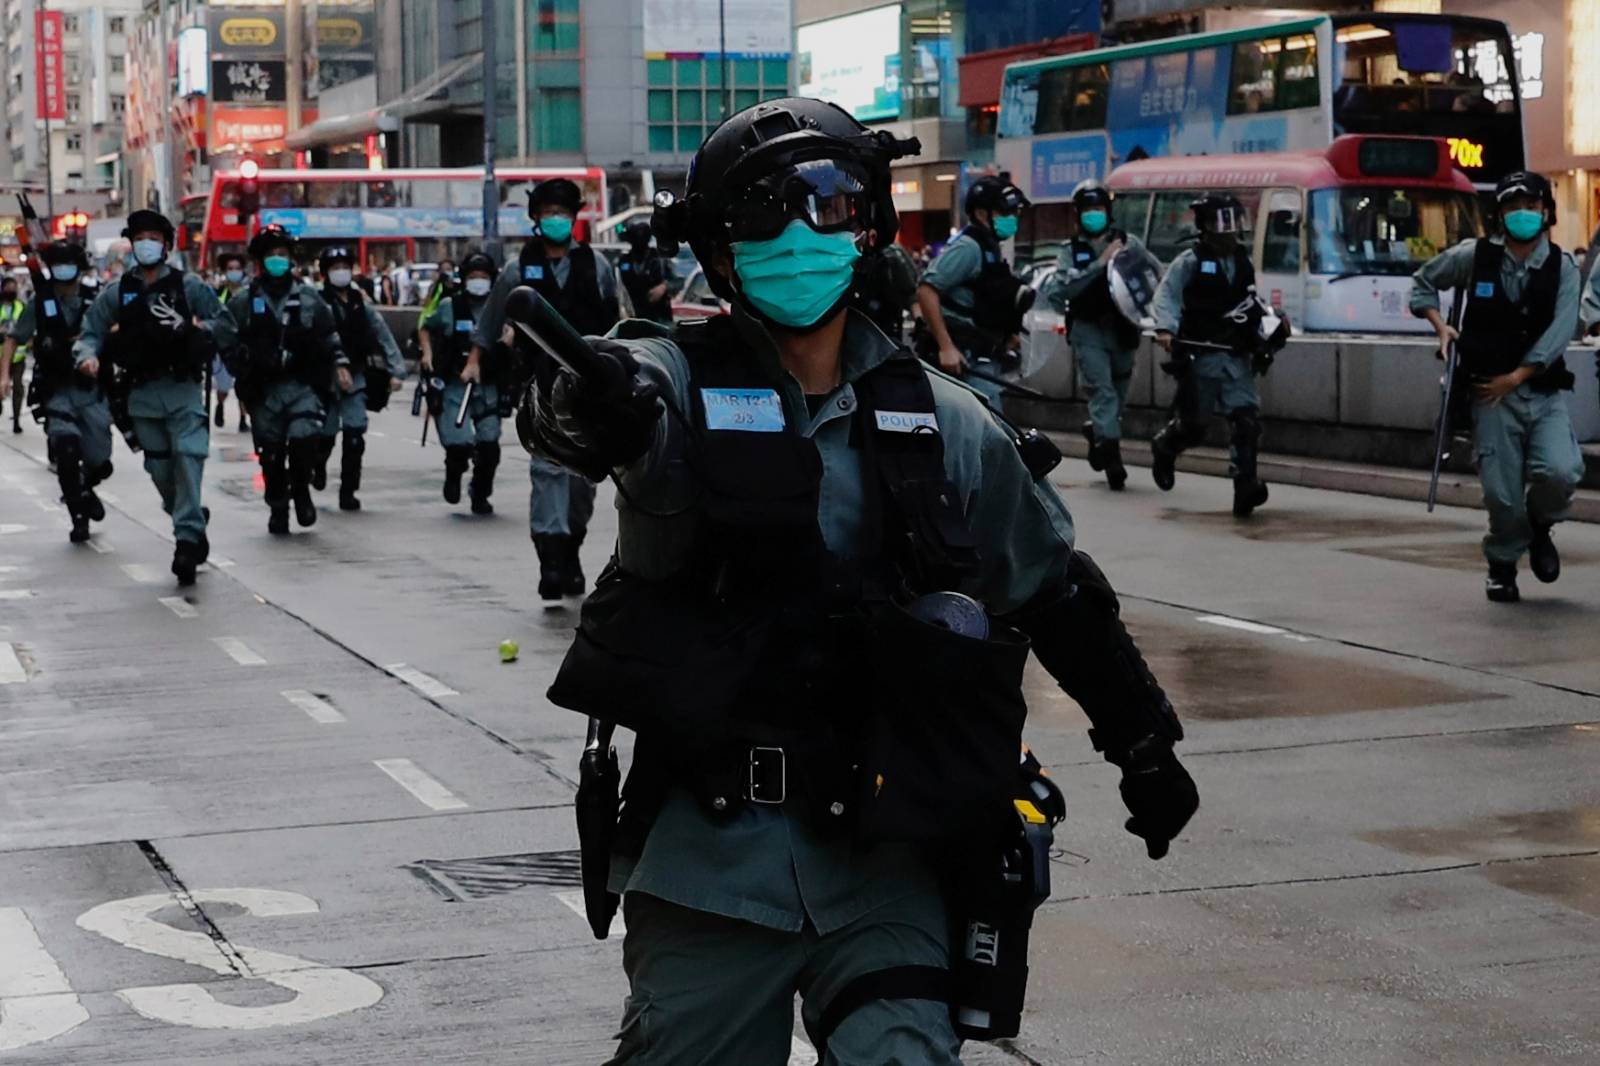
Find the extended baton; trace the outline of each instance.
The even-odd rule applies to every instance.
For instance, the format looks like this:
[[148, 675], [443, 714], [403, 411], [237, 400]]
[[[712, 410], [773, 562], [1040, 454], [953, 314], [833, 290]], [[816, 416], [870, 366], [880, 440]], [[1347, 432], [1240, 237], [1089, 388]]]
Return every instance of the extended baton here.
[[585, 339], [541, 296], [529, 286], [518, 286], [508, 296], [505, 309], [506, 319], [518, 333], [532, 342], [547, 356], [580, 379], [593, 379], [605, 376], [604, 364]]
[[[1436, 505], [1439, 481], [1444, 462], [1449, 458], [1452, 434], [1451, 419], [1451, 404], [1459, 362], [1459, 339], [1450, 345], [1441, 379], [1439, 412], [1437, 416], [1433, 458], [1426, 507], [1428, 513], [1432, 513]], [[1465, 308], [1470, 296], [1469, 291], [1464, 286], [1458, 292], [1451, 316], [1451, 324], [1459, 329], [1459, 323], [1464, 321]]]
[[456, 414], [454, 424], [457, 428], [461, 428], [464, 424], [475, 389], [475, 383], [468, 382]]

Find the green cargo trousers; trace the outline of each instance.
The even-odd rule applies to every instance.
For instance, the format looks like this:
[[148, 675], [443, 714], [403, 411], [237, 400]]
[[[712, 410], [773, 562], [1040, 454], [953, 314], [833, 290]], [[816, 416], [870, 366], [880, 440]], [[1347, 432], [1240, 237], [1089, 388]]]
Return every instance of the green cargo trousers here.
[[[902, 965], [948, 966], [948, 937], [943, 901], [915, 896], [888, 904], [823, 937], [808, 924], [801, 932], [789, 932], [683, 907], [636, 891], [624, 895], [624, 968], [631, 983], [616, 1054], [607, 1066], [786, 1066], [792, 1051], [794, 995], [803, 996], [802, 1020], [812, 1032], [835, 995], [861, 974]], [[829, 1038], [821, 1066], [960, 1066], [959, 1049], [945, 1002], [906, 999], [871, 1001], [847, 1017]]]

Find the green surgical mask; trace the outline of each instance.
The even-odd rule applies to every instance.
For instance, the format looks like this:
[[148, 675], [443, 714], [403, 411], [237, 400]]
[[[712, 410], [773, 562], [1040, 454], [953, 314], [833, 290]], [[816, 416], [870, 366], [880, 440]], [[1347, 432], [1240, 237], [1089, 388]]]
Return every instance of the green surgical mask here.
[[1015, 215], [1001, 215], [994, 217], [993, 228], [997, 236], [1002, 240], [1006, 240], [1015, 236], [1018, 230], [1019, 218]]
[[573, 219], [560, 215], [553, 215], [539, 219], [539, 229], [542, 237], [554, 243], [559, 244], [567, 242], [571, 237], [573, 226]]
[[1097, 209], [1082, 212], [1080, 218], [1083, 230], [1089, 235], [1097, 235], [1103, 232], [1107, 227], [1109, 219], [1106, 211]]
[[292, 265], [290, 258], [286, 256], [266, 256], [263, 261], [263, 267], [268, 277], [280, 278], [288, 274]]
[[1520, 241], [1532, 240], [1544, 228], [1544, 215], [1542, 211], [1526, 210], [1514, 210], [1506, 214], [1503, 220], [1506, 231], [1513, 238]]
[[815, 324], [838, 303], [853, 281], [855, 264], [860, 257], [853, 232], [819, 234], [799, 219], [791, 220], [777, 238], [736, 242], [732, 245], [735, 269], [744, 298], [764, 316], [781, 326], [804, 328]]

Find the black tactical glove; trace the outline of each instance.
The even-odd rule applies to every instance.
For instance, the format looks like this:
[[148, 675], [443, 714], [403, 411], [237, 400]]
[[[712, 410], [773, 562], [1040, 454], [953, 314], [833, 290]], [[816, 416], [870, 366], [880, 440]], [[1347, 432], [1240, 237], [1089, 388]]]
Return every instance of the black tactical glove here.
[[558, 378], [553, 390], [563, 397], [577, 427], [576, 440], [582, 456], [572, 454], [572, 449], [549, 440], [551, 456], [596, 480], [603, 479], [610, 470], [632, 463], [649, 449], [661, 411], [658, 386], [641, 378], [638, 363], [626, 345], [610, 340], [589, 337], [588, 342], [597, 356], [598, 373], [581, 378], [565, 373]]
[[1123, 776], [1119, 787], [1123, 801], [1131, 815], [1125, 825], [1127, 831], [1143, 839], [1150, 859], [1158, 860], [1167, 854], [1170, 842], [1181, 832], [1200, 805], [1194, 781], [1173, 752], [1170, 740], [1153, 736], [1137, 744], [1128, 752], [1115, 756], [1108, 754], [1108, 760], [1121, 767]]

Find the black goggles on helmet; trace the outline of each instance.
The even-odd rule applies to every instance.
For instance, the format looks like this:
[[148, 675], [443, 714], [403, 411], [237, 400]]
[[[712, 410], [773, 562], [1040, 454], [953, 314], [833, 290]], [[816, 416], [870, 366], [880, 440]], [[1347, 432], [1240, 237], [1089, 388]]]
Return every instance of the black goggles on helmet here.
[[869, 209], [868, 174], [860, 165], [832, 160], [815, 160], [794, 164], [759, 180], [733, 196], [724, 209], [722, 221], [729, 241], [763, 240], [777, 238], [791, 221], [799, 219], [819, 233], [834, 233], [866, 226]]

